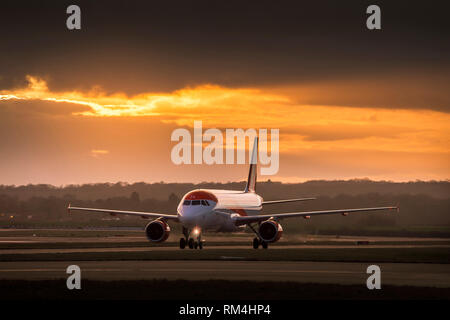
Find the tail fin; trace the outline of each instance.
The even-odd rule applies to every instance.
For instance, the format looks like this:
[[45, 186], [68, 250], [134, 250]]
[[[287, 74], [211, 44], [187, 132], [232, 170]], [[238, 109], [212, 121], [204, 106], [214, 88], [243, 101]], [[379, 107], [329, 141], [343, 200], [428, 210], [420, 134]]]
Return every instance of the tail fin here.
[[255, 192], [256, 188], [257, 174], [257, 166], [258, 146], [258, 137], [255, 137], [251, 159], [250, 164], [248, 178], [247, 184], [245, 190], [245, 192]]

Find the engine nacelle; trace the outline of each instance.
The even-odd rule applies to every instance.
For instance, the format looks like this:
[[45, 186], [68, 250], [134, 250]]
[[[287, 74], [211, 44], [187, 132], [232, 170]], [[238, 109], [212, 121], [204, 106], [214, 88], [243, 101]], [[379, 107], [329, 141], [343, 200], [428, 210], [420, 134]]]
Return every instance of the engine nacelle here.
[[146, 227], [145, 228], [145, 232], [148, 239], [152, 242], [157, 243], [165, 241], [169, 237], [170, 231], [170, 227], [165, 221], [159, 220], [155, 220], [149, 223], [148, 223]]
[[282, 225], [273, 220], [269, 220], [262, 222], [259, 227], [259, 234], [262, 239], [266, 242], [269, 243], [278, 241], [281, 238], [283, 231]]

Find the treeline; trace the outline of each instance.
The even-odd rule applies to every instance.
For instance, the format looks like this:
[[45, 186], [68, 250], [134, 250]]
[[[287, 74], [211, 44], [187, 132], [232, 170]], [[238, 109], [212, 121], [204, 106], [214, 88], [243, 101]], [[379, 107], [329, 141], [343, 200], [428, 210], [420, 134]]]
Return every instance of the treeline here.
[[[292, 212], [297, 211], [380, 206], [397, 205], [402, 209], [398, 212], [352, 214], [346, 217], [340, 215], [318, 216], [309, 220], [299, 219], [290, 219], [288, 223], [284, 223], [286, 230], [304, 230], [310, 232], [314, 232], [325, 229], [330, 230], [345, 230], [351, 228], [361, 231], [377, 229], [396, 230], [402, 230], [406, 228], [419, 227], [423, 230], [437, 230], [441, 232], [450, 228], [450, 198], [442, 199], [435, 198], [428, 195], [421, 195], [368, 193], [356, 195], [320, 196], [315, 200], [311, 201], [268, 206], [264, 209], [264, 213], [277, 212]], [[172, 193], [164, 200], [149, 198], [142, 199], [138, 192], [134, 191], [129, 196], [117, 196], [94, 200], [83, 200], [71, 195], [60, 197], [51, 196], [47, 197], [32, 197], [24, 200], [5, 194], [0, 194], [0, 227], [17, 227], [30, 225], [97, 226], [142, 226], [146, 223], [139, 218], [123, 216], [119, 218], [97, 213], [67, 213], [67, 207], [69, 203], [75, 206], [169, 213], [175, 215], [177, 206], [182, 195]]]
[[[312, 233], [397, 235], [450, 236], [450, 185], [449, 181], [433, 182], [411, 182], [407, 183], [377, 182], [366, 180], [351, 180], [347, 181], [311, 181], [303, 183], [289, 184], [267, 181], [258, 183], [257, 190], [266, 200], [293, 198], [305, 196], [317, 196], [316, 200], [298, 203], [291, 203], [268, 206], [264, 208], [264, 213], [363, 207], [397, 205], [401, 208], [399, 213], [368, 213], [352, 214], [346, 217], [340, 215], [318, 216], [309, 220], [299, 219], [292, 219], [282, 224], [286, 231], [292, 231]], [[178, 203], [184, 194], [192, 189], [204, 188], [242, 190], [245, 182], [188, 184], [160, 183], [150, 184], [142, 183], [126, 184], [128, 183], [73, 185], [58, 187], [48, 185], [0, 186], [0, 227], [58, 226], [71, 227], [129, 226], [142, 227], [147, 223], [140, 218], [123, 216], [117, 217], [94, 213], [67, 213], [67, 207], [69, 203], [75, 206], [156, 212], [175, 214]]]
[[[179, 197], [192, 189], [201, 188], [243, 190], [246, 182], [214, 183], [202, 183], [198, 184], [182, 183], [146, 183], [142, 182], [130, 184], [119, 182], [117, 183], [108, 183], [73, 185], [58, 187], [44, 184], [17, 186], [0, 185], [0, 194], [16, 197], [20, 200], [27, 200], [33, 197], [56, 197], [61, 198], [67, 196], [74, 197], [81, 200], [90, 200], [105, 199], [113, 197], [128, 197], [133, 192], [137, 192], [143, 200], [149, 198], [165, 201], [172, 192]], [[345, 180], [327, 181], [319, 180], [290, 184], [268, 181], [257, 183], [257, 192], [267, 199], [274, 199], [288, 197], [311, 196], [326, 196], [333, 197], [341, 194], [356, 195], [373, 193], [399, 195], [405, 194], [416, 195], [424, 194], [436, 198], [445, 199], [450, 196], [450, 181], [408, 182], [375, 181], [367, 180]]]
[[[142, 211], [172, 213], [176, 213], [176, 208], [180, 200], [175, 194], [171, 194], [165, 201], [150, 198], [141, 200], [138, 192], [134, 192], [128, 197], [120, 196], [94, 200], [80, 200], [73, 196], [67, 195], [60, 197], [48, 196], [50, 197], [34, 197], [24, 200], [4, 194], [0, 194], [0, 220], [12, 220], [24, 222], [38, 221], [52, 223], [59, 221], [87, 221], [106, 220], [104, 214], [97, 214], [77, 212], [69, 215], [67, 208], [70, 203], [73, 206], [100, 208], [106, 208], [119, 210]], [[136, 218], [121, 215], [120, 219], [125, 220], [133, 219], [136, 220]], [[106, 214], [106, 218], [110, 217]]]

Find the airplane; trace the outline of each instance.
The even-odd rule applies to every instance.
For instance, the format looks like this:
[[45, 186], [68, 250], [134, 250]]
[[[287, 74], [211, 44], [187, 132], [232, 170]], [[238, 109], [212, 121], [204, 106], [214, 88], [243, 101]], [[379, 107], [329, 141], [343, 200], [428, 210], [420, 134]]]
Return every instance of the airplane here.
[[284, 232], [279, 220], [290, 218], [302, 218], [309, 219], [313, 216], [331, 214], [341, 214], [346, 217], [349, 213], [360, 212], [368, 212], [386, 210], [398, 210], [397, 206], [311, 211], [269, 214], [259, 214], [264, 206], [283, 203], [314, 200], [314, 197], [266, 201], [256, 193], [257, 171], [258, 137], [254, 141], [247, 182], [244, 191], [205, 189], [196, 189], [185, 194], [178, 205], [176, 214], [112, 210], [108, 209], [85, 208], [68, 206], [68, 211], [78, 211], [104, 213], [115, 215], [121, 214], [155, 219], [146, 225], [145, 233], [149, 241], [153, 243], [160, 243], [167, 240], [171, 230], [168, 222], [181, 223], [183, 236], [179, 241], [179, 246], [181, 250], [187, 246], [191, 249], [203, 248], [202, 232], [206, 231], [219, 232], [235, 232], [242, 231], [248, 226], [256, 235], [253, 241], [253, 249], [261, 247], [267, 250], [269, 243], [277, 242]]

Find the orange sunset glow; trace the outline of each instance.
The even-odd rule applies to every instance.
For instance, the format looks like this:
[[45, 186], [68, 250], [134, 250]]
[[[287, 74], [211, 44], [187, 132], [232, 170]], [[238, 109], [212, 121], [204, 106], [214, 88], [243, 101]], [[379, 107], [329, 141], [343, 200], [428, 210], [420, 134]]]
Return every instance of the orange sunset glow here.
[[[121, 93], [107, 94], [98, 89], [85, 92], [77, 91], [52, 92], [44, 79], [29, 75], [27, 87], [0, 91], [1, 107], [8, 103], [10, 110], [21, 110], [21, 103], [27, 102], [37, 106], [43, 103], [52, 104], [50, 109], [35, 109], [37, 119], [45, 118], [51, 122], [61, 116], [67, 121], [100, 123], [105, 118], [114, 118], [114, 122], [129, 126], [134, 121], [130, 118], [142, 118], [144, 122], [151, 122], [157, 132], [165, 128], [192, 127], [195, 120], [202, 120], [205, 128], [280, 128], [281, 169], [279, 175], [270, 178], [289, 182], [325, 177], [295, 167], [295, 163], [302, 163], [303, 156], [316, 163], [319, 169], [322, 165], [341, 167], [346, 160], [350, 165], [342, 171], [334, 172], [333, 178], [360, 178], [404, 180], [417, 179], [447, 179], [450, 175], [447, 165], [450, 153], [450, 116], [446, 113], [429, 110], [393, 109], [319, 105], [305, 105], [298, 103], [298, 97], [292, 97], [280, 90], [272, 89], [269, 94], [264, 88], [230, 88], [209, 84], [186, 88], [164, 93], [142, 93], [132, 96]], [[92, 161], [104, 161], [110, 165], [119, 160], [115, 154], [126, 147], [123, 141], [111, 141], [106, 140], [81, 152], [87, 157], [92, 157]], [[143, 132], [133, 143], [151, 147], [154, 142]], [[158, 135], [168, 154], [171, 145], [170, 134]], [[145, 156], [148, 161], [170, 161], [169, 156], [159, 158]], [[168, 179], [174, 179], [170, 174], [172, 164], [164, 163]], [[202, 169], [190, 166], [189, 171], [195, 172], [205, 170], [202, 164]], [[131, 156], [139, 157], [141, 151], [130, 151]], [[85, 171], [89, 172], [89, 160], [85, 159], [86, 165]], [[386, 173], [382, 173], [380, 168], [390, 166]], [[351, 166], [357, 166], [356, 173], [352, 175]], [[90, 135], [97, 135], [95, 128], [91, 128]], [[125, 164], [119, 172], [130, 170]], [[198, 181], [207, 180], [207, 176], [200, 176]], [[429, 159], [422, 163], [419, 159]], [[109, 180], [115, 181], [112, 174]], [[58, 111], [66, 109], [68, 113]], [[186, 180], [192, 179], [187, 175]], [[142, 179], [149, 174], [145, 173]]]
[[[19, 26], [3, 37], [0, 53], [0, 184], [45, 183], [59, 185], [104, 182], [164, 182], [241, 181], [246, 175], [246, 165], [175, 165], [171, 160], [171, 150], [176, 144], [170, 136], [179, 127], [193, 132], [194, 121], [202, 121], [203, 129], [217, 128], [224, 133], [226, 129], [279, 129], [279, 170], [277, 174], [259, 178], [290, 182], [320, 179], [363, 179], [405, 181], [450, 179], [450, 98], [447, 87], [450, 82], [449, 47], [441, 28], [437, 30], [421, 16], [399, 14], [380, 31], [368, 30], [363, 18], [366, 14], [364, 5], [347, 3], [326, 7], [312, 2], [295, 11], [268, 2], [269, 10], [257, 10], [251, 4], [220, 4], [219, 9], [206, 4], [147, 4], [143, 2], [128, 11], [119, 5], [106, 8], [91, 2], [81, 30], [68, 30], [64, 23], [64, 8], [37, 6], [30, 11], [13, 10], [2, 18], [6, 26]], [[387, 12], [396, 11], [396, 3], [385, 3]]]

